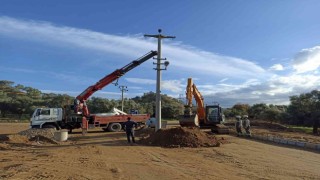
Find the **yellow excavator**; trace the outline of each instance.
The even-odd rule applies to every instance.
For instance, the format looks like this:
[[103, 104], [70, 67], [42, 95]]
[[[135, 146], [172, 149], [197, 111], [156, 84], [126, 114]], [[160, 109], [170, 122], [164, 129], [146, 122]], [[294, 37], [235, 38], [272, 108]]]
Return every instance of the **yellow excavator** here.
[[[179, 122], [182, 127], [198, 127], [202, 129], [211, 129], [212, 132], [222, 134], [228, 134], [229, 130], [227, 126], [223, 125], [225, 118], [223, 114], [221, 106], [219, 104], [209, 105], [204, 106], [204, 99], [200, 92], [198, 90], [196, 86], [193, 82], [192, 78], [188, 78], [188, 83], [186, 89], [186, 97], [187, 101], [185, 107], [184, 115], [180, 116]], [[192, 102], [193, 100], [193, 96], [195, 100], [197, 105], [197, 112], [193, 114], [193, 106]]]

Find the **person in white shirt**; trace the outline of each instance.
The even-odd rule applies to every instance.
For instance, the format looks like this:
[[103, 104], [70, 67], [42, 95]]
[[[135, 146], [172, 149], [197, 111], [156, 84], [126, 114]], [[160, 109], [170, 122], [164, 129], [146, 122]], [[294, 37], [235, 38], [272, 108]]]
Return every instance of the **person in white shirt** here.
[[245, 129], [246, 133], [246, 135], [250, 137], [251, 136], [250, 127], [250, 120], [249, 120], [247, 115], [244, 115], [243, 118], [243, 128]]

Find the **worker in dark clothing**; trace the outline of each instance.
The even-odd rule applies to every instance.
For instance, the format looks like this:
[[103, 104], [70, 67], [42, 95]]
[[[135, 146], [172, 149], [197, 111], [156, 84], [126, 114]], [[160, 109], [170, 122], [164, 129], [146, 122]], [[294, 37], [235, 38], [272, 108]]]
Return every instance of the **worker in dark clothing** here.
[[126, 130], [127, 139], [128, 143], [132, 143], [131, 142], [130, 136], [132, 138], [132, 142], [135, 143], [134, 134], [134, 126], [135, 128], [137, 127], [137, 123], [135, 121], [131, 120], [131, 117], [128, 117], [126, 122], [122, 125], [124, 125], [125, 132]]

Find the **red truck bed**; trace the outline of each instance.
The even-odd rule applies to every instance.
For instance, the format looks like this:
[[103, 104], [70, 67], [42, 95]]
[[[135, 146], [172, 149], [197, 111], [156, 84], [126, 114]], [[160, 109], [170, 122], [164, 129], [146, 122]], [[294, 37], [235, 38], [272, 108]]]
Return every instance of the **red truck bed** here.
[[139, 122], [146, 122], [150, 117], [150, 115], [148, 114], [128, 114], [126, 115], [92, 115], [93, 121], [94, 119], [94, 124], [108, 124], [114, 122], [123, 122], [127, 121], [127, 117], [131, 117], [131, 121], [132, 120], [138, 123]]

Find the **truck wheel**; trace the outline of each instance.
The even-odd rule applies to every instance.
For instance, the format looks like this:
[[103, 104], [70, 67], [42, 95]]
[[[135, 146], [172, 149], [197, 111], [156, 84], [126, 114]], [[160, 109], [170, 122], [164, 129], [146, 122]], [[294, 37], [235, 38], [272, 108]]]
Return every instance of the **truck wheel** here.
[[112, 123], [108, 126], [108, 130], [111, 132], [116, 132], [121, 131], [122, 127], [120, 123]]
[[46, 124], [41, 127], [44, 128], [55, 129], [56, 131], [56, 127], [54, 125], [48, 124]]

